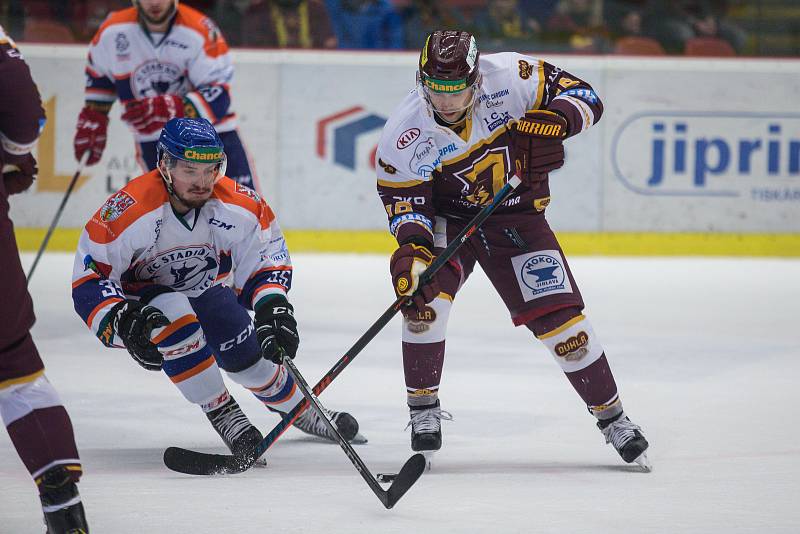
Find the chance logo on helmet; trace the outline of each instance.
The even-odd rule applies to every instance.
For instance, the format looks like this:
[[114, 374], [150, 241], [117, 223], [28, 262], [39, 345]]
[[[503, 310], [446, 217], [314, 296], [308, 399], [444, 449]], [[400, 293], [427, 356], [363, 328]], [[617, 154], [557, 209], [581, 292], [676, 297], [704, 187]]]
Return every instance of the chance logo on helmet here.
[[429, 110], [436, 114], [437, 119], [449, 124], [457, 124], [472, 110], [479, 90], [481, 77], [479, 69], [479, 53], [475, 38], [467, 31], [446, 31], [438, 30], [429, 35], [420, 56], [417, 77], [419, 94], [425, 101]]
[[161, 133], [157, 146], [159, 169], [170, 193], [173, 194], [173, 181], [171, 173], [178, 159], [194, 163], [217, 165], [208, 171], [213, 172], [213, 180], [214, 184], [225, 175], [227, 159], [224, 150], [224, 146], [218, 134], [211, 123], [203, 118], [175, 118], [168, 121]]
[[479, 53], [474, 36], [467, 31], [443, 31], [439, 30], [429, 35], [420, 56], [419, 69], [420, 81], [427, 87], [436, 92], [455, 92], [463, 90], [478, 82], [479, 73], [478, 68]]

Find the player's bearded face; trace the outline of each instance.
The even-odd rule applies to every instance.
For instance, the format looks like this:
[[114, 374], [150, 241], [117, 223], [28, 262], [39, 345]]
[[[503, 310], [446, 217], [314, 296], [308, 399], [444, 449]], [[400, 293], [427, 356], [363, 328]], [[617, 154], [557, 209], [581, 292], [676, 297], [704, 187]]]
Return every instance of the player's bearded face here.
[[151, 24], [161, 24], [167, 21], [173, 13], [177, 3], [176, 0], [135, 0], [134, 3], [138, 8], [139, 12], [146, 21]]
[[220, 172], [221, 163], [199, 163], [182, 160], [177, 160], [174, 166], [169, 173], [172, 180], [172, 186], [174, 194], [183, 204], [190, 208], [199, 208], [210, 198], [215, 184], [222, 176]]

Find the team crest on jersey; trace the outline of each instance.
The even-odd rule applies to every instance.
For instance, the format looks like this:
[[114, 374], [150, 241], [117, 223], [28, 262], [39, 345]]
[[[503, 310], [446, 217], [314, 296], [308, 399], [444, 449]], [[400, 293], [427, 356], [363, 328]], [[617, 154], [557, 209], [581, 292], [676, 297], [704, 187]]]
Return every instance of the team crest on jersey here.
[[471, 207], [475, 205], [484, 205], [490, 202], [494, 196], [504, 185], [508, 170], [512, 168], [508, 148], [504, 146], [498, 146], [487, 150], [477, 157], [467, 166], [468, 159], [458, 163], [460, 170], [454, 170], [452, 175], [462, 183], [461, 193], [465, 207]]
[[512, 257], [511, 261], [525, 302], [553, 294], [572, 293], [572, 289], [563, 258], [558, 250], [544, 250]]
[[130, 43], [125, 33], [120, 32], [116, 34], [115, 41], [115, 45], [118, 56], [119, 55], [125, 54], [129, 47]]
[[253, 199], [257, 202], [261, 202], [262, 199], [258, 193], [252, 189], [248, 187], [238, 183], [236, 183], [236, 192]]
[[131, 88], [136, 98], [140, 98], [151, 97], [166, 94], [184, 94], [187, 81], [182, 69], [176, 65], [168, 63], [163, 63], [157, 60], [153, 60], [145, 63], [138, 67], [133, 73], [131, 77]]
[[207, 244], [184, 247], [178, 247], [159, 253], [136, 268], [136, 276], [138, 280], [148, 280], [171, 288], [180, 292], [199, 294], [212, 286], [218, 273], [219, 264], [216, 252]]
[[524, 60], [519, 60], [518, 63], [519, 71], [519, 75], [521, 79], [525, 80], [529, 79], [532, 75], [534, 66]]
[[119, 191], [110, 197], [100, 209], [99, 212], [100, 219], [104, 222], [112, 222], [121, 216], [128, 208], [136, 203], [135, 199], [126, 192], [124, 191]]

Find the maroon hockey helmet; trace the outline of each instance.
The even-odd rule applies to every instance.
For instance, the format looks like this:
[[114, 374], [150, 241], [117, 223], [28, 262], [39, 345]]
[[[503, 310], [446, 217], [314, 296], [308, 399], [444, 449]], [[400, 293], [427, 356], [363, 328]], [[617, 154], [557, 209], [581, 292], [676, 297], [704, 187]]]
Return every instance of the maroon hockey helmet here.
[[479, 72], [478, 67], [479, 53], [475, 39], [471, 33], [464, 31], [438, 30], [429, 35], [421, 52], [418, 71], [419, 81], [427, 90], [439, 93], [456, 93], [473, 86], [479, 81]]

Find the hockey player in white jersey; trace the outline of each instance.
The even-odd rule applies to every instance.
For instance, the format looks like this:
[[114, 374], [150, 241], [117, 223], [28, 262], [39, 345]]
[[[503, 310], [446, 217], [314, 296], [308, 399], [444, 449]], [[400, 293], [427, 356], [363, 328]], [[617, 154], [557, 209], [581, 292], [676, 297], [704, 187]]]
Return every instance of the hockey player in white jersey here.
[[[164, 372], [188, 401], [200, 406], [233, 454], [246, 455], [263, 437], [250, 423], [224, 385], [220, 368], [274, 411], [287, 413], [304, 397], [281, 364], [284, 354], [293, 359], [300, 343], [293, 308], [286, 298], [292, 281], [292, 265], [282, 232], [272, 210], [256, 192], [224, 176], [226, 160], [221, 139], [206, 119], [171, 119], [159, 136], [157, 169], [134, 179], [107, 200], [86, 225], [80, 239], [74, 266], [72, 292], [75, 310], [106, 347], [126, 347], [134, 359], [145, 369]], [[313, 410], [306, 410], [293, 424], [301, 430], [333, 441], [333, 437]], [[347, 412], [331, 412], [341, 434], [351, 440], [358, 436], [358, 422]], [[247, 311], [255, 310], [255, 323]]]
[[[419, 276], [431, 261], [498, 192], [516, 172], [523, 183], [481, 226], [404, 311], [402, 346], [413, 449], [425, 452], [439, 450], [442, 444], [441, 419], [449, 414], [440, 410], [439, 391], [444, 360], [446, 327], [453, 299], [478, 263], [507, 307], [514, 325], [524, 325], [547, 347], [596, 421], [607, 442], [613, 445], [624, 461], [648, 466], [645, 451], [649, 447], [640, 427], [631, 422], [625, 413], [604, 351], [585, 314], [583, 300], [558, 242], [544, 216], [550, 200], [549, 173], [564, 164], [563, 140], [583, 132], [599, 120], [604, 107], [590, 84], [540, 59], [511, 52], [480, 56], [474, 36], [462, 31], [437, 31], [428, 36], [419, 58], [417, 91], [411, 92], [387, 121], [377, 151], [378, 191], [399, 247], [391, 257], [390, 272], [397, 295], [410, 295], [418, 288]], [[491, 365], [492, 352], [487, 346], [487, 363]]]
[[122, 117], [135, 136], [137, 158], [144, 172], [155, 169], [158, 136], [167, 121], [175, 117], [202, 117], [210, 121], [220, 134], [228, 159], [228, 176], [248, 187], [259, 190], [252, 163], [237, 131], [237, 119], [231, 108], [230, 84], [234, 75], [226, 41], [213, 21], [201, 13], [174, 0], [133, 0], [133, 7], [110, 13], [95, 35], [89, 47], [86, 71], [85, 105], [79, 114], [74, 142], [75, 157], [78, 161], [88, 151], [88, 165], [94, 165], [100, 160], [106, 143], [109, 110], [118, 98], [124, 107]]

